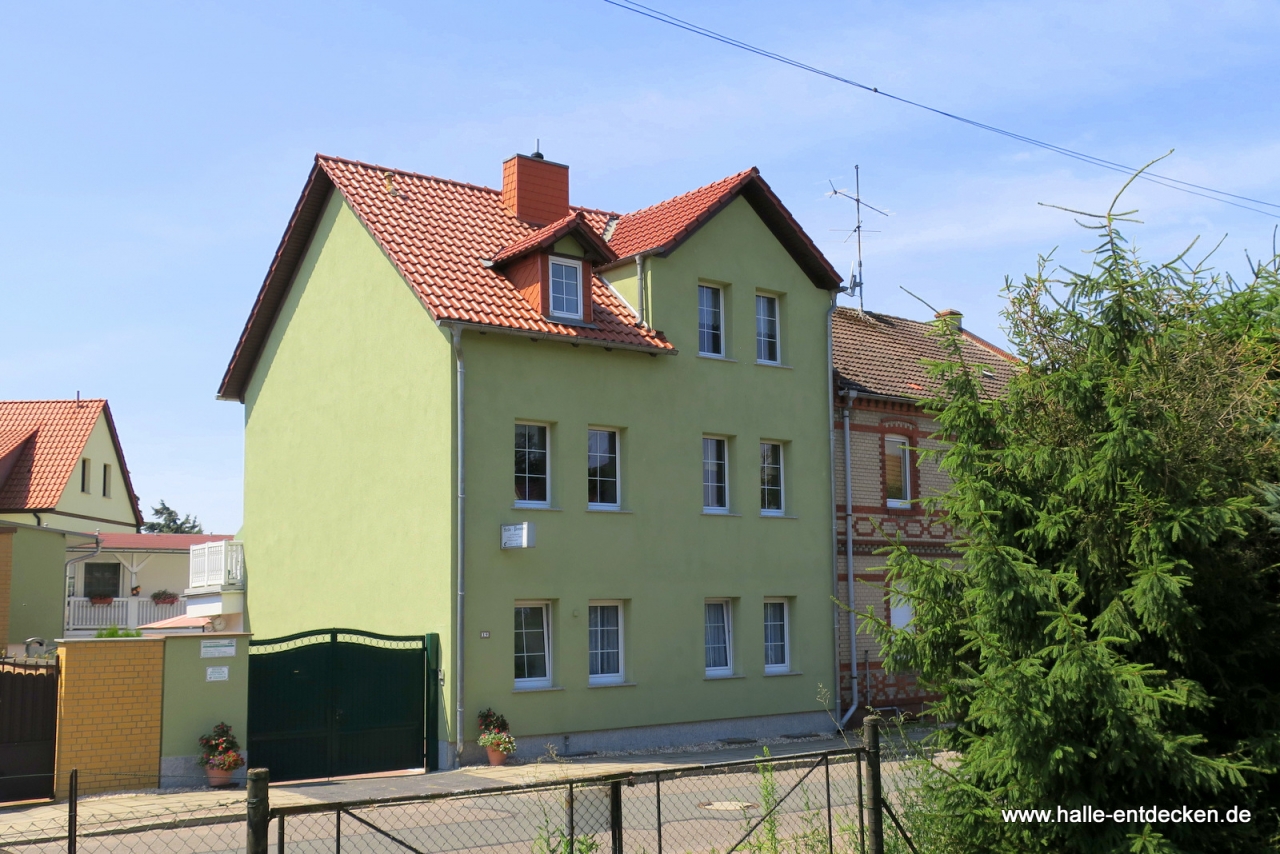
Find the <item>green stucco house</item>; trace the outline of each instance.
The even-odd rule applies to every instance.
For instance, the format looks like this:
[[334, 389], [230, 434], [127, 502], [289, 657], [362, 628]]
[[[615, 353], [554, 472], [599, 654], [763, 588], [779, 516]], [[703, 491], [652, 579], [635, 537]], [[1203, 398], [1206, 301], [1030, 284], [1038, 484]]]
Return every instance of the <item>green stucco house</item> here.
[[332, 626], [395, 634], [439, 632], [444, 665], [439, 737], [443, 766], [475, 757], [476, 711], [490, 706], [509, 718], [522, 755], [633, 748], [741, 736], [758, 737], [833, 729], [819, 693], [835, 684], [829, 320], [840, 278], [754, 168], [632, 214], [570, 206], [568, 168], [534, 155], [506, 160], [498, 190], [319, 155], [220, 386], [220, 397], [245, 404], [245, 551], [250, 629], [261, 639]]

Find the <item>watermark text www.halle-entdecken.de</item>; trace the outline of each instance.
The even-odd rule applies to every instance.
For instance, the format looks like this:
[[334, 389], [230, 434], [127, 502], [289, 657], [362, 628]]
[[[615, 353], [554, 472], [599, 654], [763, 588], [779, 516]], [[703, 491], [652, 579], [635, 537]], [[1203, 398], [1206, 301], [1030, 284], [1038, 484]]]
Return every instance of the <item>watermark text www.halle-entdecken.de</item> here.
[[1003, 820], [1008, 823], [1100, 823], [1104, 822], [1157, 824], [1172, 823], [1245, 823], [1251, 820], [1250, 810], [1234, 807], [1224, 810], [1213, 808], [1208, 809], [1143, 807], [1106, 810], [1088, 805], [1070, 810], [1062, 807], [1054, 809], [1002, 809]]

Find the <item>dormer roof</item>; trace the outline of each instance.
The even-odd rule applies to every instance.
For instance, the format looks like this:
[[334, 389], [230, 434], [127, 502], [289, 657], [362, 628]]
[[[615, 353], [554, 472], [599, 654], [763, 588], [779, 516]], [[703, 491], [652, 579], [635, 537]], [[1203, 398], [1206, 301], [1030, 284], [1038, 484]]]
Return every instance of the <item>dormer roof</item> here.
[[491, 259], [494, 264], [500, 266], [515, 261], [532, 253], [549, 249], [564, 237], [573, 237], [594, 264], [606, 264], [617, 260], [617, 256], [599, 232], [593, 229], [582, 211], [577, 211], [552, 224], [546, 226], [502, 249]]

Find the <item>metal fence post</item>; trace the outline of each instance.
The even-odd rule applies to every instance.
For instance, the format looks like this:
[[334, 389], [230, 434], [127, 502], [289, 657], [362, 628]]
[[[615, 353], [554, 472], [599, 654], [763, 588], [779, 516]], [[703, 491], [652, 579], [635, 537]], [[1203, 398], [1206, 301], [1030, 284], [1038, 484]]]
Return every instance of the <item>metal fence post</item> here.
[[277, 854], [284, 854], [286, 846], [285, 814], [282, 814], [277, 817]]
[[830, 755], [829, 753], [824, 756], [824, 769], [826, 796], [827, 828], [828, 854], [833, 854], [833, 836], [832, 813], [831, 788], [830, 773]]
[[867, 755], [865, 822], [869, 839], [869, 854], [884, 854], [880, 752], [879, 733], [880, 718], [875, 715], [869, 715], [864, 720], [864, 728], [863, 737]]
[[68, 854], [76, 854], [78, 782], [78, 769], [71, 769], [69, 777], [68, 824]]
[[622, 781], [613, 781], [610, 787], [610, 825], [612, 845], [612, 854], [623, 854], [622, 798]]
[[661, 774], [655, 772], [655, 799], [657, 831], [657, 854], [663, 854], [663, 836], [662, 813]]
[[247, 812], [246, 835], [246, 854], [267, 854], [268, 846], [268, 827], [270, 818], [269, 795], [269, 770], [264, 768], [254, 768], [247, 771], [247, 791], [246, 808]]
[[341, 817], [342, 811], [340, 809], [335, 812], [335, 854], [340, 854], [341, 850]]
[[566, 850], [568, 854], [573, 854], [575, 845], [574, 806], [574, 796], [573, 783], [568, 783], [567, 799], [568, 837]]
[[856, 778], [859, 854], [865, 854], [866, 848], [863, 766], [865, 758], [865, 749], [857, 754], [856, 769]]

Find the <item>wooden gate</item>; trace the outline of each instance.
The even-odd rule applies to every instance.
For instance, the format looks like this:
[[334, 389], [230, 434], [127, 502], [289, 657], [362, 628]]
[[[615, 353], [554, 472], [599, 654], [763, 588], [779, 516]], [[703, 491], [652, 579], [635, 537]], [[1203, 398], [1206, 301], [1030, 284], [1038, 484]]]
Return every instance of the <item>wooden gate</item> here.
[[331, 629], [254, 642], [250, 644], [247, 748], [253, 766], [269, 768], [272, 781], [322, 778], [421, 767], [431, 771], [437, 767], [438, 635], [390, 636], [344, 629]]
[[58, 667], [56, 662], [26, 663], [8, 661], [0, 663], [0, 802], [53, 797], [58, 693]]

